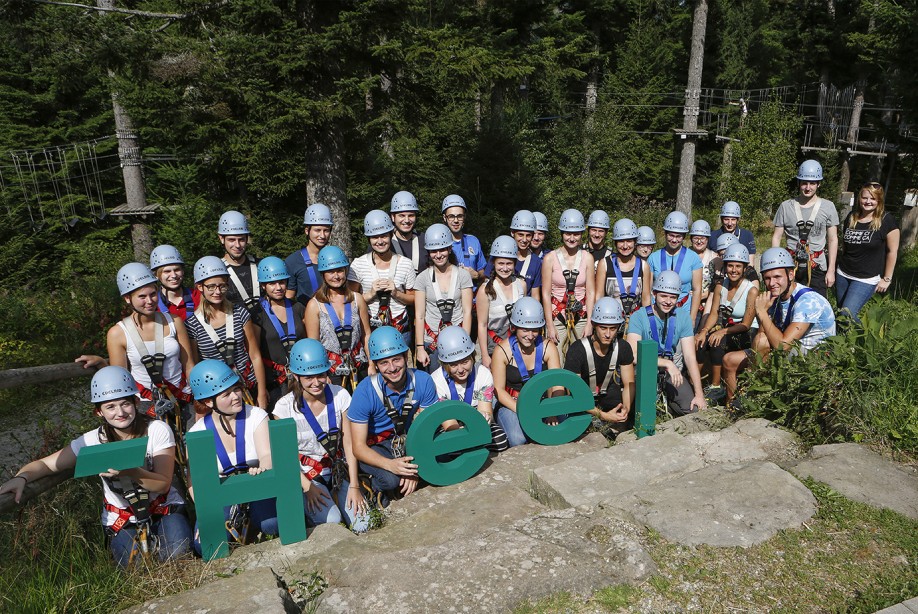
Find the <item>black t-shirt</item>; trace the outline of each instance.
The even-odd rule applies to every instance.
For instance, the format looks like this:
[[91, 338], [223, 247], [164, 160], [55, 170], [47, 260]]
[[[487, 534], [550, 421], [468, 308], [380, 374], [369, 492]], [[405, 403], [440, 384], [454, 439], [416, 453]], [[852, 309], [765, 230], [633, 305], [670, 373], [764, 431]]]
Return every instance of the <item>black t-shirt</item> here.
[[886, 240], [888, 233], [899, 228], [892, 214], [885, 213], [879, 230], [875, 231], [870, 229], [870, 223], [857, 223], [854, 228], [849, 228], [850, 212], [842, 224], [842, 243], [843, 251], [838, 267], [848, 276], [861, 279], [867, 279], [884, 274], [886, 251]]
[[[589, 384], [589, 367], [585, 349], [583, 343], [577, 342], [571, 345], [566, 356], [564, 368], [578, 375]], [[622, 392], [620, 386], [615, 384], [616, 379], [614, 375], [608, 387], [605, 396], [598, 400], [598, 407], [603, 410], [609, 410], [622, 402]], [[603, 357], [598, 356], [592, 343], [589, 344], [593, 354], [596, 371], [596, 385], [601, 386], [607, 373], [612, 354], [612, 349]], [[634, 358], [631, 347], [625, 340], [617, 339], [618, 347], [618, 355], [615, 367], [617, 371], [621, 365], [633, 364]]]
[[[227, 265], [227, 269], [234, 271], [250, 299], [257, 299], [256, 290], [260, 295], [260, 288], [257, 281], [257, 273], [253, 279], [251, 263], [258, 264], [258, 259], [248, 255], [249, 260], [241, 265]], [[239, 291], [231, 277], [228, 281], [227, 299], [234, 305], [243, 305], [249, 310], [250, 314], [254, 314], [257, 309], [257, 302], [251, 304], [251, 307], [245, 304]]]
[[418, 266], [415, 272], [419, 273], [429, 267], [429, 256], [427, 251], [424, 247], [424, 237], [415, 231], [408, 240], [402, 240], [397, 233], [393, 233], [392, 239], [393, 251], [412, 260], [414, 245], [414, 238], [418, 237]]

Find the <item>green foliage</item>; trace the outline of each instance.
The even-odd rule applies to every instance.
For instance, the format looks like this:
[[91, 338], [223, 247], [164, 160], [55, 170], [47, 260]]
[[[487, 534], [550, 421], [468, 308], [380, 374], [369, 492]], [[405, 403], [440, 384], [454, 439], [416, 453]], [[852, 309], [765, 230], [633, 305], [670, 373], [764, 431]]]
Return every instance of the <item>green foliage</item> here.
[[914, 366], [918, 357], [918, 309], [913, 302], [883, 298], [871, 300], [861, 312], [862, 327], [841, 321], [843, 331], [801, 357], [790, 357], [784, 353], [773, 353], [766, 363], [746, 372], [741, 383], [744, 410], [748, 416], [763, 417], [794, 430], [809, 444], [843, 441], [866, 442], [890, 447], [914, 455], [918, 450], [918, 404], [914, 396], [918, 381]]

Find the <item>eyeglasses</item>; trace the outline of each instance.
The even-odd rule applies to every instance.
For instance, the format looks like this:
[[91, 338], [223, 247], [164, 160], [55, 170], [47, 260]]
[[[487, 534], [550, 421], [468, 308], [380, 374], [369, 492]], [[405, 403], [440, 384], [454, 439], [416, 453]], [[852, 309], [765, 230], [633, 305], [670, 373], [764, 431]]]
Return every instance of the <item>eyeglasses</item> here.
[[218, 291], [222, 293], [226, 292], [228, 288], [228, 284], [203, 284], [203, 287], [207, 292], [214, 293]]
[[448, 214], [445, 216], [448, 221], [459, 221], [464, 219], [465, 218], [465, 214]]

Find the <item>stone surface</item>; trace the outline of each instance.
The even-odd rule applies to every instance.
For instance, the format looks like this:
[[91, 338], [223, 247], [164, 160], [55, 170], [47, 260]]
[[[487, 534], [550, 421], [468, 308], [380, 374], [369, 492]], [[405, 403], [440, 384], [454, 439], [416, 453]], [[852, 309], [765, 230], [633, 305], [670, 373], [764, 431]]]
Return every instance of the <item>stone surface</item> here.
[[[643, 580], [655, 571], [653, 563], [637, 542], [603, 516], [593, 518], [571, 509], [545, 513], [470, 535], [457, 537], [434, 546], [413, 547], [409, 544], [398, 552], [369, 548], [357, 553], [343, 553], [336, 547], [302, 561], [302, 568], [290, 570], [294, 574], [307, 574], [317, 570], [329, 583], [329, 587], [321, 597], [318, 612], [385, 611], [390, 612], [448, 611], [457, 612], [508, 611], [525, 599], [536, 599], [561, 591], [571, 591], [583, 595], [612, 584]], [[637, 533], [637, 527], [630, 527], [630, 532]]]
[[906, 601], [884, 609], [877, 612], [874, 614], [918, 614], [918, 597]]
[[652, 484], [606, 502], [602, 505], [628, 512], [636, 521], [656, 529], [666, 539], [688, 545], [707, 544], [717, 546], [748, 546], [764, 542], [782, 529], [798, 527], [816, 513], [816, 500], [808, 489], [790, 474], [769, 461], [741, 464], [716, 464], [664, 483]]
[[343, 540], [357, 540], [357, 536], [341, 524], [323, 524], [309, 530], [307, 540], [284, 546], [278, 538], [258, 544], [254, 544], [234, 550], [232, 556], [212, 562], [213, 569], [218, 573], [228, 573], [259, 568], [271, 568], [277, 571], [288, 567], [301, 558], [320, 552]]
[[815, 480], [825, 483], [846, 497], [876, 507], [889, 509], [914, 519], [918, 519], [918, 476], [915, 472], [884, 458], [866, 447], [852, 443], [815, 446], [807, 457], [790, 469], [801, 478], [810, 477]]
[[669, 432], [656, 435], [637, 441], [620, 444], [546, 467], [540, 467], [532, 472], [532, 495], [550, 507], [557, 509], [585, 505], [594, 505], [649, 483], [686, 474], [703, 467], [704, 463], [699, 449], [682, 436]]
[[287, 590], [270, 569], [262, 568], [245, 572], [204, 585], [196, 589], [164, 598], [153, 600], [141, 605], [123, 611], [124, 614], [182, 613], [197, 614], [298, 614], [301, 610], [290, 596]]
[[746, 419], [738, 422], [722, 430], [714, 432], [699, 432], [687, 435], [686, 439], [698, 447], [706, 463], [731, 462], [747, 462], [757, 460], [770, 460], [776, 462], [785, 462], [798, 456], [800, 445], [796, 434], [783, 430], [765, 419]]
[[[656, 424], [656, 434], [673, 433], [684, 435], [701, 432], [718, 430], [728, 425], [730, 421], [721, 411], [713, 409], [708, 409], [675, 418]], [[620, 434], [616, 439], [616, 443], [624, 443], [638, 440], [634, 429]]]

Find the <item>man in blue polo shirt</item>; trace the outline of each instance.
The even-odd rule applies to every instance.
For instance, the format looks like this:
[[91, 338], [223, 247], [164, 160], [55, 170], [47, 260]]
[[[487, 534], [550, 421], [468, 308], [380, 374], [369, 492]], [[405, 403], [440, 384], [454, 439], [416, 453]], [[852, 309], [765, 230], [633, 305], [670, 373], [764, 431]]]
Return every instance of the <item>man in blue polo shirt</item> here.
[[485, 280], [484, 270], [487, 262], [478, 239], [474, 236], [463, 232], [467, 210], [466, 203], [461, 196], [453, 194], [444, 198], [441, 209], [444, 222], [451, 231], [453, 239], [452, 248], [458, 260], [458, 264], [467, 270], [472, 278], [474, 289]]
[[673, 211], [666, 217], [663, 227], [665, 235], [665, 246], [650, 255], [648, 262], [655, 278], [664, 270], [673, 270], [680, 276], [681, 288], [676, 305], [677, 310], [689, 312], [690, 322], [695, 322], [701, 303], [703, 272], [703, 264], [698, 254], [682, 245], [689, 230], [689, 220], [683, 212]]
[[304, 232], [307, 238], [307, 246], [290, 254], [285, 261], [289, 277], [287, 287], [286, 298], [294, 299], [305, 305], [322, 284], [321, 276], [316, 265], [319, 251], [328, 244], [333, 224], [332, 213], [327, 205], [320, 203], [308, 206], [304, 216]]
[[374, 496], [378, 492], [380, 504], [385, 507], [396, 494], [407, 495], [415, 491], [419, 482], [416, 465], [412, 463], [413, 457], [405, 456], [404, 447], [405, 437], [415, 415], [436, 403], [438, 399], [434, 382], [427, 373], [409, 368], [407, 359], [408, 349], [401, 333], [391, 326], [383, 326], [375, 330], [369, 337], [369, 353], [379, 373], [364, 378], [355, 389], [347, 415], [349, 421], [354, 455], [358, 459], [360, 472], [370, 474]]

